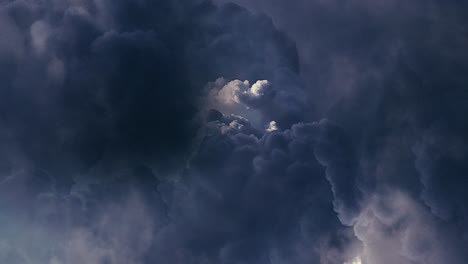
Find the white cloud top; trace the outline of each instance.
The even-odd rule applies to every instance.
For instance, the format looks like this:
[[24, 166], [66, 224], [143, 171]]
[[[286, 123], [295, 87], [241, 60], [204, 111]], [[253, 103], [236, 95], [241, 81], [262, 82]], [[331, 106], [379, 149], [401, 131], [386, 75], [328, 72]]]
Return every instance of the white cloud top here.
[[271, 121], [269, 124], [268, 128], [265, 130], [269, 132], [277, 131], [278, 129], [277, 123], [275, 121]]
[[214, 98], [217, 103], [229, 105], [238, 104], [245, 104], [242, 100], [242, 96], [249, 97], [253, 99], [258, 98], [264, 95], [270, 84], [268, 80], [259, 80], [252, 85], [251, 86], [248, 80], [240, 81], [242, 80], [235, 80], [225, 83], [225, 79], [219, 79], [215, 82], [215, 86], [218, 86], [220, 84], [224, 86], [220, 89], [216, 87], [210, 91], [210, 96]]
[[249, 90], [248, 93], [253, 96], [258, 97], [264, 95], [265, 90], [268, 88], [269, 84], [268, 80], [260, 80], [253, 84], [252, 86]]
[[235, 80], [230, 82], [225, 85], [218, 91], [214, 90], [212, 91], [215, 95], [214, 94], [215, 100], [219, 103], [229, 105], [236, 104], [234, 103], [240, 104], [241, 102], [239, 96], [241, 94], [246, 91], [249, 87], [249, 81], [245, 80], [246, 81]]
[[[255, 104], [264, 97], [270, 86], [270, 82], [267, 80], [257, 80], [252, 86], [248, 80], [240, 81], [242, 80], [236, 80], [228, 81], [223, 78], [219, 78], [215, 82], [208, 84], [209, 92], [206, 105], [210, 108], [216, 109], [225, 114], [230, 115], [236, 115], [241, 116], [249, 120], [253, 124], [259, 128], [263, 127], [264, 128], [267, 123], [262, 118], [262, 114], [259, 112], [258, 105]], [[277, 126], [271, 126], [267, 129], [275, 129]]]

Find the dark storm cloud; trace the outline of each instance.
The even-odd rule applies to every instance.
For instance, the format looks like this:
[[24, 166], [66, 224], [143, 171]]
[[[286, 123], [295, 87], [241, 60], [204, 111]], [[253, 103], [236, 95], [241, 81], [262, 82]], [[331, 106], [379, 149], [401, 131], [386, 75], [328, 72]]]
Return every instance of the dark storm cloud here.
[[400, 1], [297, 1], [290, 2], [271, 1], [238, 1], [254, 10], [270, 14], [277, 25], [296, 39], [304, 78], [309, 86], [306, 90], [328, 118], [343, 127], [355, 149], [350, 163], [356, 173], [357, 191], [363, 193], [364, 198], [359, 207], [361, 211], [355, 226], [356, 234], [364, 243], [363, 257], [370, 263], [465, 263], [467, 258], [465, 251], [468, 242], [466, 234], [467, 214], [466, 207], [467, 197], [463, 189], [466, 184], [466, 154], [467, 124], [465, 116], [467, 111], [468, 93], [466, 88], [468, 60], [465, 49], [468, 39], [466, 32], [467, 21], [462, 10], [466, 9], [466, 4], [459, 1], [415, 1], [404, 3]]
[[208, 2], [186, 1], [112, 1], [79, 1], [67, 3], [24, 1], [11, 1], [2, 6], [2, 25], [9, 38], [2, 38], [2, 127], [6, 134], [2, 143], [13, 145], [9, 148], [4, 148], [6, 159], [20, 159], [58, 174], [68, 174], [67, 170], [72, 167], [82, 173], [101, 160], [133, 160], [140, 163], [150, 163], [153, 159], [164, 161], [154, 166], [173, 167], [165, 164], [180, 163], [180, 157], [186, 155], [197, 127], [193, 120], [197, 107], [195, 99], [207, 82], [223, 76], [230, 78], [253, 78], [258, 75], [266, 77], [276, 76], [275, 71], [297, 72], [297, 60], [293, 44], [274, 28], [268, 19], [251, 15], [241, 8], [233, 5], [217, 8]]
[[[241, 2], [251, 8], [269, 13], [274, 19], [254, 14], [232, 3], [218, 7], [207, 1], [186, 0], [174, 1], [16, 1], [6, 1], [0, 8], [0, 146], [0, 206], [0, 260], [9, 263], [91, 263], [323, 263], [410, 264], [466, 263], [468, 212], [466, 208], [467, 120], [466, 78], [468, 69], [466, 19], [462, 11], [467, 5], [460, 2], [413, 1], [405, 4], [398, 1], [257, 1]], [[273, 22], [297, 41], [297, 45], [275, 27]]]
[[[0, 260], [10, 263], [94, 263], [229, 263], [340, 262], [354, 254], [354, 240], [350, 228], [341, 226], [333, 211], [333, 197], [321, 165], [315, 159], [310, 146], [303, 146], [292, 130], [266, 132], [263, 126], [274, 120], [285, 129], [302, 120], [307, 121], [312, 108], [302, 100], [297, 55], [294, 44], [265, 17], [253, 15], [241, 7], [231, 4], [218, 8], [209, 2], [189, 1], [9, 1], [0, 7], [0, 26], [7, 37], [0, 40], [0, 74], [2, 81], [0, 105], [2, 157], [0, 185], [2, 202]], [[243, 102], [260, 112], [261, 127], [254, 126], [245, 118], [211, 111], [208, 125], [201, 121], [207, 106], [200, 103], [199, 97], [207, 97], [205, 85], [221, 77], [262, 83], [251, 92], [263, 96], [263, 85], [268, 88], [264, 99], [244, 98]]]
[[[177, 63], [176, 51], [168, 49], [159, 35], [151, 30], [143, 31], [117, 32], [111, 28], [102, 30], [97, 17], [83, 6], [51, 6], [34, 3], [18, 7], [13, 3], [2, 10], [5, 17], [14, 21], [10, 13], [20, 8], [29, 8], [36, 16], [35, 21], [23, 29], [13, 25], [16, 30], [22, 30], [22, 40], [15, 48], [21, 50], [22, 57], [5, 66], [5, 82], [2, 89], [3, 127], [11, 130], [13, 144], [18, 144], [18, 155], [31, 162], [31, 166], [38, 166], [67, 175], [69, 168], [86, 170], [98, 160], [107, 155], [141, 158], [153, 155], [162, 157], [161, 152], [168, 158], [182, 151], [190, 137], [188, 130], [194, 106], [187, 99], [192, 89], [184, 79], [184, 71]], [[173, 113], [172, 117], [162, 114], [163, 110]], [[166, 89], [153, 89], [153, 87], [166, 87]], [[177, 89], [187, 91], [176, 94]], [[66, 164], [70, 162], [79, 164]]]
[[[154, 249], [167, 261], [175, 263], [341, 263], [353, 257], [358, 246], [350, 229], [341, 225], [333, 210], [333, 194], [324, 175], [324, 169], [315, 157], [314, 152], [324, 139], [322, 130], [327, 130], [326, 121], [320, 123], [296, 125], [291, 130], [267, 132], [254, 131], [250, 124], [240, 119], [218, 115], [218, 119], [209, 122], [200, 145], [192, 157], [181, 183], [177, 184], [168, 199], [170, 210], [169, 215], [174, 221], [160, 233], [157, 239], [160, 244]], [[336, 165], [330, 164], [329, 168], [334, 169]], [[181, 257], [172, 252], [180, 252]]]

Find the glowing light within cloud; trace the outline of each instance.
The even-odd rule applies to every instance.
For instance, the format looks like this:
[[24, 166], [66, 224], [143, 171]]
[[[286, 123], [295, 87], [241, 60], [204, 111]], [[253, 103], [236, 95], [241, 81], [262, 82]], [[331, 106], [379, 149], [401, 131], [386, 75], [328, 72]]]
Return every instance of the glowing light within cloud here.
[[275, 121], [271, 121], [269, 124], [268, 128], [265, 130], [269, 132], [277, 131], [278, 129], [277, 123]]
[[362, 264], [362, 260], [361, 260], [360, 256], [358, 256], [354, 258], [351, 262], [346, 262], [342, 264]]

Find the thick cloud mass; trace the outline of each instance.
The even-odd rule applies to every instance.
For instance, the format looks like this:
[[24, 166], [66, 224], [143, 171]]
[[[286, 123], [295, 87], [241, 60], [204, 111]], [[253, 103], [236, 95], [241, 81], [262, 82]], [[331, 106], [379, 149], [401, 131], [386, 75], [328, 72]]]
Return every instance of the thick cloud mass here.
[[65, 1], [11, 0], [0, 5], [0, 263], [91, 264], [203, 263], [254, 264], [310, 263], [411, 264], [468, 263], [467, 156], [468, 69], [466, 4], [459, 1], [346, 1], [250, 1], [236, 0], [237, 4], [194, 0], [75, 0]]
[[[466, 205], [468, 198], [464, 189], [467, 183], [466, 168], [467, 161], [466, 142], [468, 133], [466, 118], [468, 95], [466, 87], [468, 63], [465, 47], [467, 43], [466, 27], [468, 23], [463, 12], [467, 4], [460, 1], [359, 1], [294, 1], [288, 3], [280, 1], [237, 1], [253, 10], [270, 14], [277, 25], [297, 40], [302, 69], [301, 74], [309, 86], [305, 90], [320, 112], [343, 128], [350, 140], [355, 158], [351, 159], [356, 183], [359, 217], [343, 219], [355, 221], [355, 234], [363, 243], [362, 261], [368, 263], [464, 263], [468, 260], [465, 251], [468, 242]], [[355, 202], [342, 207], [339, 211], [352, 209]], [[354, 201], [349, 196], [346, 201]]]
[[[47, 169], [68, 170], [70, 166], [81, 166], [85, 170], [101, 159], [131, 159], [145, 163], [150, 158], [171, 163], [186, 152], [197, 127], [192, 121], [196, 112], [195, 98], [206, 83], [221, 76], [251, 78], [255, 75], [282, 77], [288, 72], [294, 74], [297, 64], [293, 46], [282, 34], [275, 30], [270, 21], [262, 17], [254, 17], [239, 7], [229, 6], [219, 9], [208, 3], [158, 1], [162, 3], [123, 1], [73, 1], [69, 3], [30, 1], [11, 1], [2, 6], [1, 15], [5, 32], [12, 32], [2, 43], [1, 77], [3, 81], [1, 98], [3, 127], [8, 129], [6, 142], [17, 146], [20, 157]], [[57, 165], [71, 161], [81, 163]], [[257, 54], [256, 50], [264, 50], [264, 54]], [[238, 48], [239, 55], [231, 51]], [[258, 38], [257, 33], [265, 35]], [[286, 72], [277, 74], [273, 71]]]

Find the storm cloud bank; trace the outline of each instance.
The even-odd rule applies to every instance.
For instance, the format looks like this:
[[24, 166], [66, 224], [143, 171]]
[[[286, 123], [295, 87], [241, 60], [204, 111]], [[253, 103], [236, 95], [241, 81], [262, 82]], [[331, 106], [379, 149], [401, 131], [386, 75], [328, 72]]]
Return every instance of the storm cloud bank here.
[[0, 262], [52, 264], [243, 263], [318, 263], [413, 264], [466, 263], [468, 259], [467, 161], [468, 53], [467, 21], [461, 12], [466, 4], [456, 1], [438, 2], [358, 1], [291, 1], [286, 5], [277, 1], [240, 1], [236, 4], [193, 0], [128, 1], [124, 0], [41, 1], [15, 0], [0, 4]]

